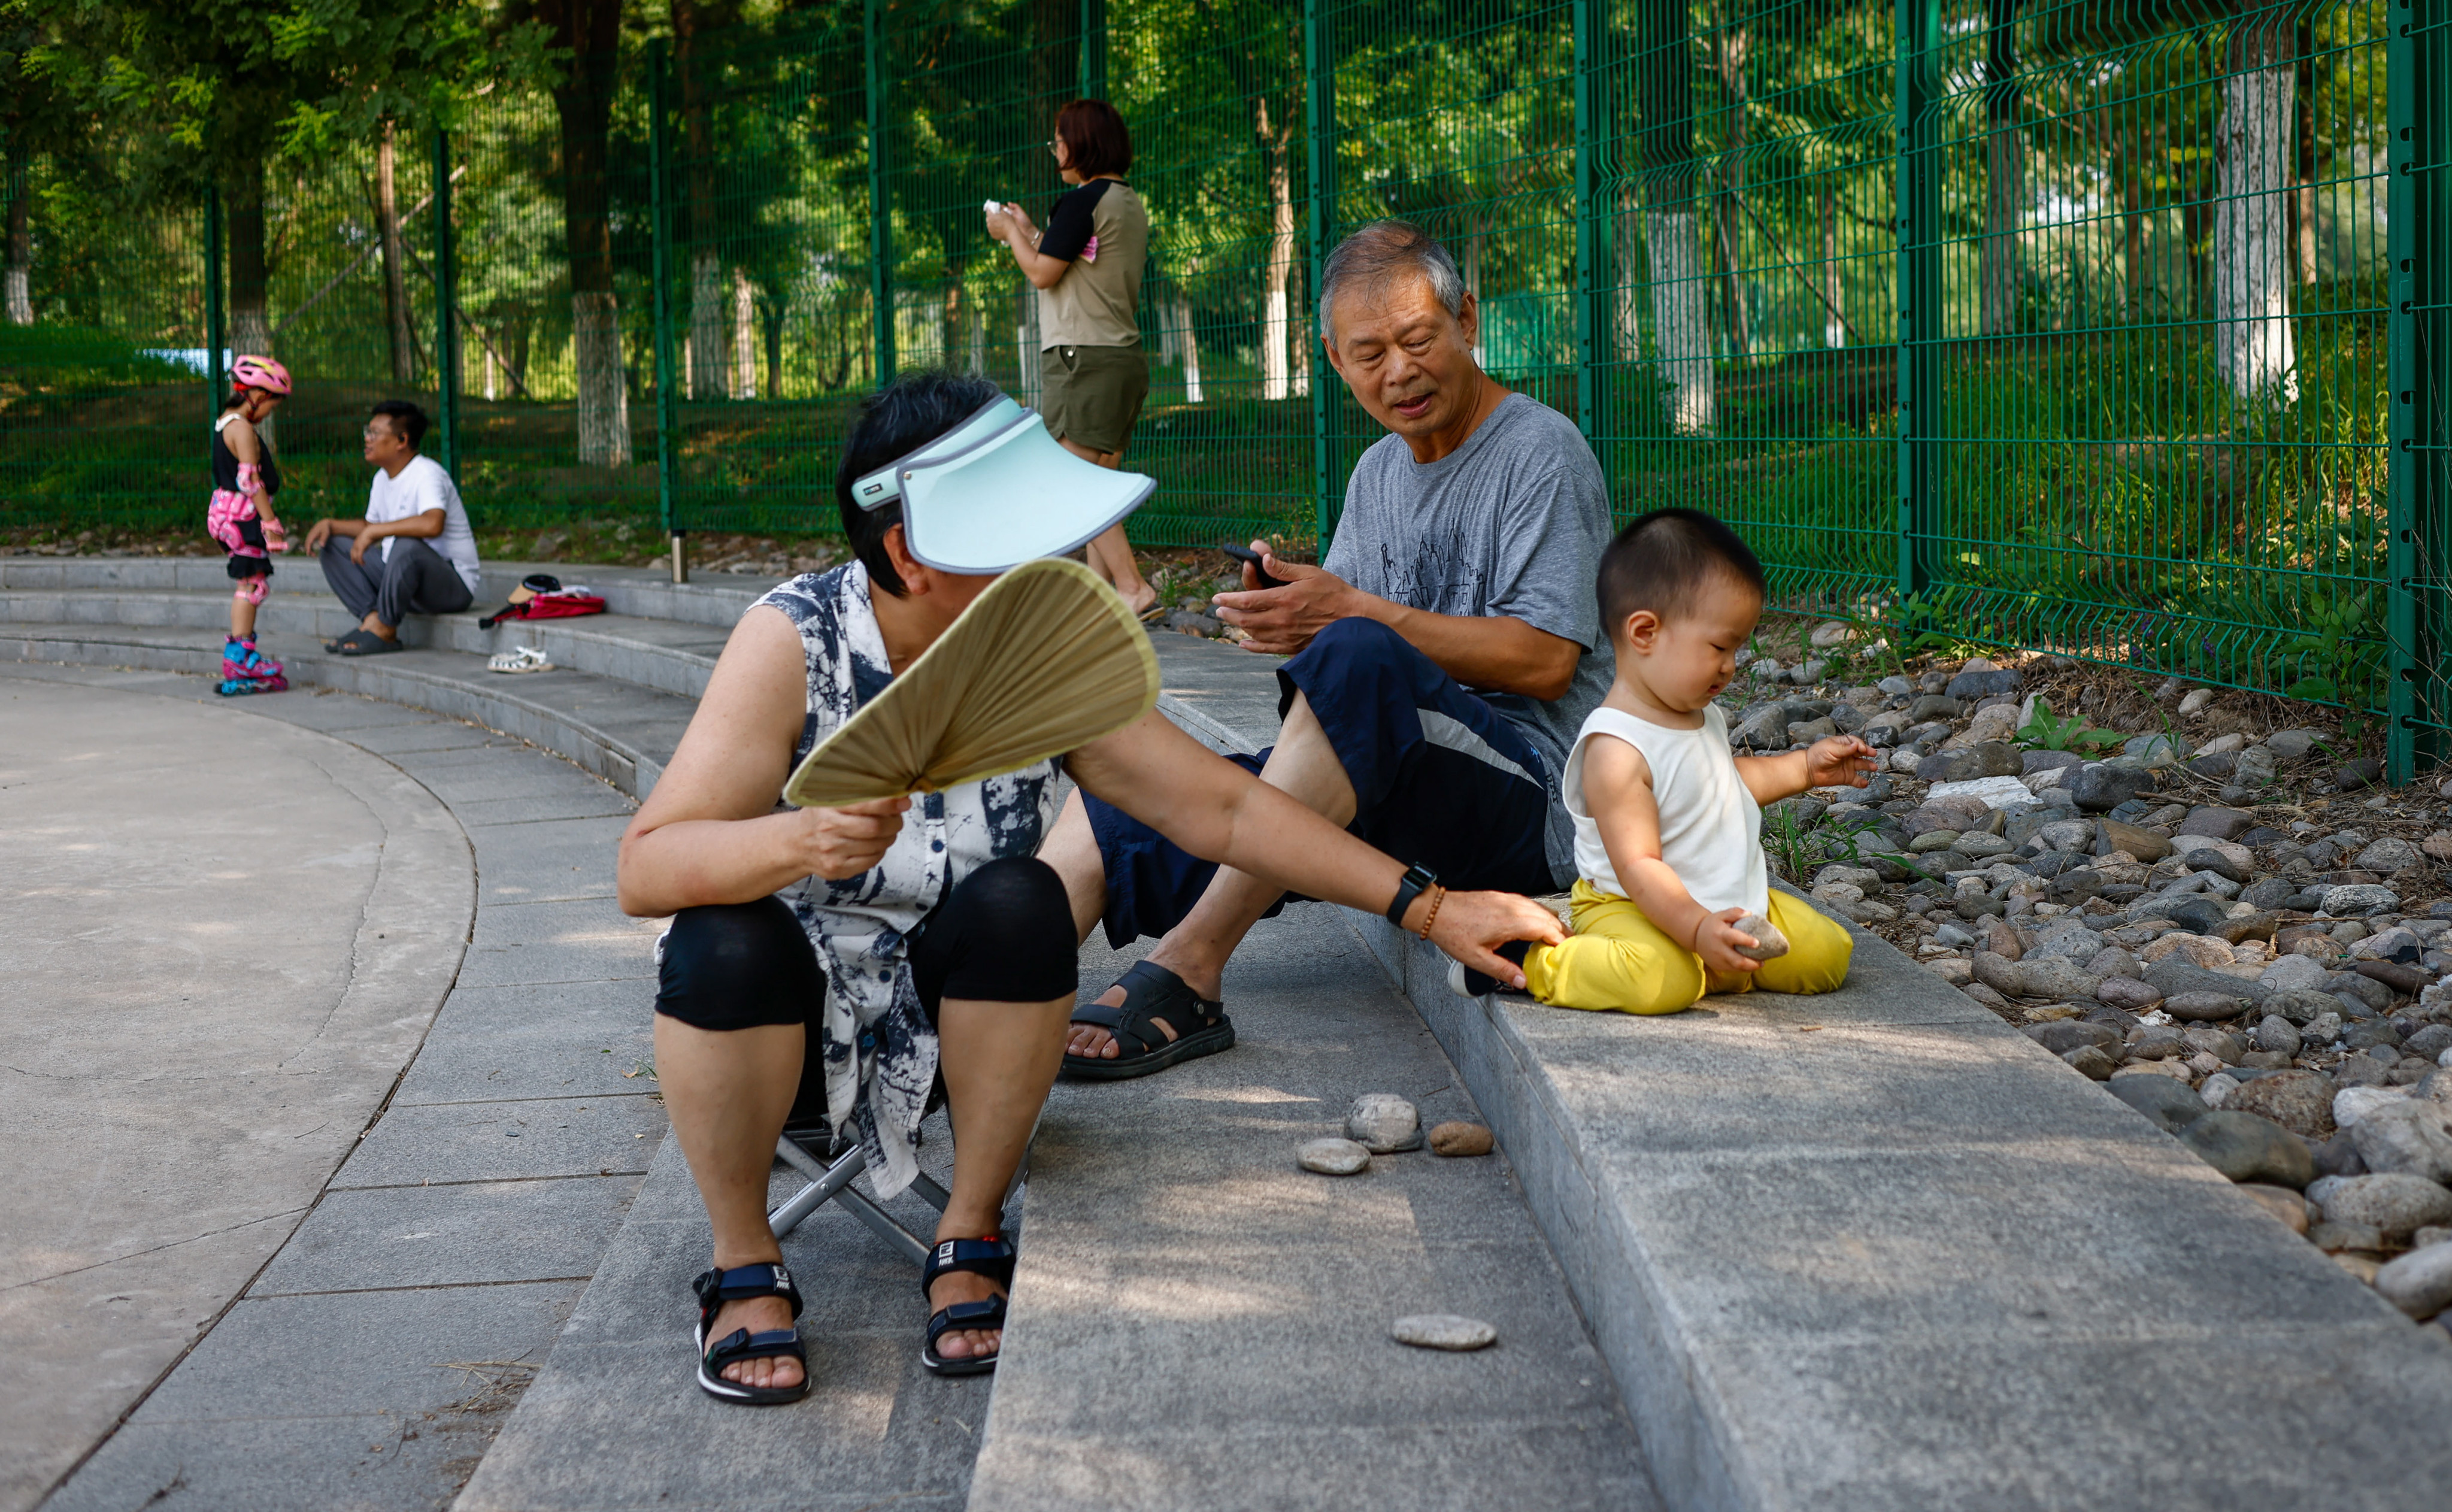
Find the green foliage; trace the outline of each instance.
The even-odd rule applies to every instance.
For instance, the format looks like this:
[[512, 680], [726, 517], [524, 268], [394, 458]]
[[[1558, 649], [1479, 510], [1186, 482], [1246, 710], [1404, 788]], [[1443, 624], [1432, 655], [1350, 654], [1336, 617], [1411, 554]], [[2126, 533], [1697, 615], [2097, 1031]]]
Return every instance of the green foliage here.
[[2099, 749], [2122, 744], [2126, 737], [2119, 732], [2089, 726], [2082, 715], [2056, 716], [2047, 701], [2037, 698], [2033, 714], [2014, 734], [2021, 743], [2039, 748], [2059, 751]]

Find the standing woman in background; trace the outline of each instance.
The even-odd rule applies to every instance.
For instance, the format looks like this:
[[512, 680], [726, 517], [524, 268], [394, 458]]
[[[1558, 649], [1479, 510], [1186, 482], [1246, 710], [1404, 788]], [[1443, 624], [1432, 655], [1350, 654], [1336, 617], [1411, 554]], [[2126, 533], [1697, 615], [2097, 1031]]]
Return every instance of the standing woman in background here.
[[[1008, 247], [1038, 295], [1043, 375], [1039, 408], [1049, 431], [1071, 452], [1102, 467], [1117, 468], [1149, 388], [1137, 324], [1137, 299], [1148, 249], [1148, 221], [1143, 202], [1123, 178], [1133, 160], [1129, 132], [1119, 113], [1104, 100], [1076, 99], [1059, 109], [1049, 147], [1070, 189], [1058, 199], [1045, 232], [1038, 231], [1018, 204], [1006, 204], [986, 212], [987, 234]], [[1120, 522], [1088, 543], [1087, 560], [1144, 620], [1153, 618], [1163, 608], [1138, 571]]]
[[242, 354], [232, 363], [232, 390], [213, 427], [209, 457], [215, 487], [208, 506], [208, 533], [228, 550], [227, 572], [235, 585], [218, 693], [228, 697], [287, 689], [284, 667], [258, 651], [254, 625], [273, 570], [267, 554], [289, 549], [271, 500], [283, 485], [269, 444], [256, 429], [293, 390], [287, 368], [271, 358]]

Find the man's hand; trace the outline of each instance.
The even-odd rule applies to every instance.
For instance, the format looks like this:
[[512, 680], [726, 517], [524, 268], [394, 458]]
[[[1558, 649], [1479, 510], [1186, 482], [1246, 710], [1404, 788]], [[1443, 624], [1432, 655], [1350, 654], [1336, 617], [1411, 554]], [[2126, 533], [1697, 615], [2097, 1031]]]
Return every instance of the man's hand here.
[[1853, 735], [1838, 735], [1818, 740], [1806, 753], [1808, 786], [1813, 787], [1843, 786], [1861, 787], [1869, 786], [1869, 773], [1879, 765], [1878, 756], [1868, 743]]
[[911, 806], [911, 800], [904, 796], [833, 808], [804, 808], [792, 815], [797, 823], [795, 842], [809, 873], [831, 881], [857, 876], [876, 866], [903, 826], [901, 815]]
[[1758, 940], [1732, 927], [1735, 922], [1748, 911], [1741, 907], [1732, 907], [1705, 917], [1699, 926], [1693, 949], [1710, 970], [1726, 973], [1750, 972], [1759, 968], [1761, 962], [1739, 952], [1738, 945], [1755, 946]]
[[1265, 571], [1285, 586], [1267, 589], [1258, 588], [1258, 567], [1243, 564], [1244, 591], [1216, 595], [1213, 600], [1223, 622], [1242, 629], [1250, 638], [1242, 644], [1247, 650], [1290, 656], [1303, 650], [1315, 636], [1335, 621], [1351, 616], [1357, 591], [1342, 580], [1315, 567], [1284, 563], [1275, 558], [1266, 543], [1255, 540], [1251, 547], [1262, 553]]
[[1567, 938], [1556, 915], [1547, 907], [1518, 894], [1499, 892], [1451, 892], [1446, 895], [1432, 925], [1431, 941], [1452, 958], [1515, 989], [1525, 985], [1523, 969], [1494, 953], [1494, 946], [1518, 940], [1556, 945]]
[[351, 538], [350, 558], [354, 564], [363, 565], [365, 556], [369, 545], [379, 538], [376, 528], [370, 526]]
[[318, 520], [309, 529], [303, 542], [302, 548], [306, 554], [318, 553], [333, 533], [334, 521], [326, 516]]

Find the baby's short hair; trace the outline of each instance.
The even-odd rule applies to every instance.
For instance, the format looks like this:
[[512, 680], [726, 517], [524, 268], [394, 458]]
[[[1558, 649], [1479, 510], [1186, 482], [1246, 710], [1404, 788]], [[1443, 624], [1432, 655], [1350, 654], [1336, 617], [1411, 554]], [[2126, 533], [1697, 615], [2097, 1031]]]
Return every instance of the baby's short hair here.
[[1691, 610], [1704, 588], [1716, 574], [1750, 589], [1759, 599], [1769, 597], [1762, 566], [1739, 537], [1723, 523], [1697, 509], [1671, 507], [1651, 510], [1630, 523], [1604, 550], [1596, 588], [1606, 627], [1613, 633], [1631, 613], [1647, 608], [1665, 621]]

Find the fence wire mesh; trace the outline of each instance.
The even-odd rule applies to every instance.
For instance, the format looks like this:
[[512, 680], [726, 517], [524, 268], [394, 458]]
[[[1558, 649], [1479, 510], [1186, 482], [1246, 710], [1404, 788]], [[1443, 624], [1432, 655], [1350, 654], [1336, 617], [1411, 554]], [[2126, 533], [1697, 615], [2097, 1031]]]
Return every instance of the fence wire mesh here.
[[1602, 461], [1618, 512], [1695, 500], [1730, 517], [1767, 561], [1781, 603], [1945, 639], [2034, 647], [2389, 714], [2394, 773], [2404, 777], [2452, 718], [2436, 665], [2452, 612], [2452, 286], [2446, 0], [831, 0], [767, 26], [695, 30], [566, 66], [558, 86], [459, 100], [445, 120], [326, 162], [264, 164], [261, 183], [116, 176], [110, 151], [8, 158], [7, 321], [0, 334], [0, 525], [179, 521], [198, 512], [215, 349], [274, 350], [303, 380], [275, 428], [299, 512], [354, 506], [358, 419], [378, 396], [424, 396], [474, 508], [503, 521], [621, 515], [627, 529], [808, 534], [832, 528], [831, 459], [854, 402], [898, 370], [939, 365], [984, 374], [1029, 400], [1040, 387], [1037, 299], [981, 224], [982, 200], [1019, 200], [1042, 224], [1060, 186], [1047, 144], [1057, 108], [1077, 94], [1113, 99], [1131, 126], [1153, 231], [1140, 316], [1153, 389], [1126, 460], [1161, 483], [1131, 529], [1143, 546], [1205, 546], [1259, 532], [1319, 548], [1355, 457], [1378, 435], [1313, 336], [1318, 260], [1345, 231], [1383, 215], [1415, 220], [1448, 245], [1478, 304], [1477, 356], [1502, 381], [1576, 418]]

